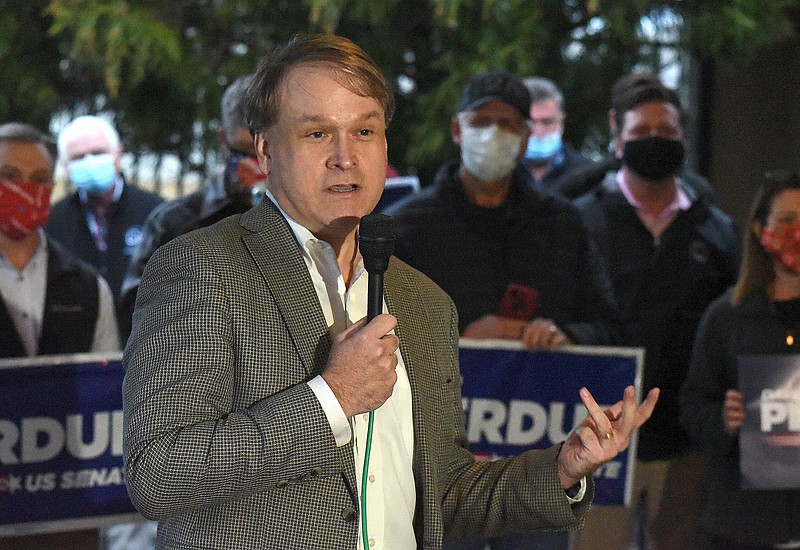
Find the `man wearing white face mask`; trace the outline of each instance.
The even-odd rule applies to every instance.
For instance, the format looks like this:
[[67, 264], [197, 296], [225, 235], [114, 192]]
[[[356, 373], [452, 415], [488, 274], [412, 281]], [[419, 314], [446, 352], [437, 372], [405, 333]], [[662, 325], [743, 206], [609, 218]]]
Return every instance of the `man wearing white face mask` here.
[[530, 117], [531, 121], [531, 134], [528, 140], [523, 163], [534, 180], [537, 188], [571, 198], [564, 186], [574, 171], [587, 169], [593, 162], [563, 140], [565, 115], [563, 93], [551, 80], [539, 77], [528, 77], [522, 80], [531, 95]]
[[[461, 149], [461, 160], [443, 165], [432, 184], [386, 211], [393, 217], [397, 239], [395, 255], [427, 275], [452, 297], [458, 312], [459, 330], [463, 337], [520, 340], [528, 350], [553, 350], [568, 343], [591, 344], [612, 344], [616, 334], [616, 312], [607, 278], [593, 255], [586, 230], [575, 207], [563, 199], [536, 190], [529, 175], [520, 162], [530, 133], [529, 94], [520, 80], [507, 72], [488, 72], [475, 77], [467, 84], [451, 127], [452, 137]], [[562, 549], [568, 547], [568, 533], [528, 533], [490, 541], [491, 549]], [[454, 543], [449, 549], [483, 549], [484, 541]]]
[[142, 224], [152, 209], [164, 200], [159, 196], [125, 183], [121, 170], [122, 149], [118, 132], [108, 122], [98, 116], [80, 116], [68, 123], [58, 135], [58, 148], [59, 160], [76, 192], [53, 205], [50, 220], [45, 227], [46, 232], [60, 242], [70, 251], [92, 265], [107, 279], [115, 298], [119, 298], [121, 283], [132, 253], [142, 238]]

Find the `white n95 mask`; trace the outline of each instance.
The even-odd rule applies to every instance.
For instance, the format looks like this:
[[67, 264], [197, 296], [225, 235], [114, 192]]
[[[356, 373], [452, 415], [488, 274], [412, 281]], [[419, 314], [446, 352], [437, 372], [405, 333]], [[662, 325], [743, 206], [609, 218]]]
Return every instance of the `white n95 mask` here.
[[517, 163], [523, 138], [518, 134], [502, 130], [495, 124], [482, 127], [473, 127], [461, 124], [461, 159], [468, 172], [483, 181], [496, 181], [506, 176], [512, 172]]

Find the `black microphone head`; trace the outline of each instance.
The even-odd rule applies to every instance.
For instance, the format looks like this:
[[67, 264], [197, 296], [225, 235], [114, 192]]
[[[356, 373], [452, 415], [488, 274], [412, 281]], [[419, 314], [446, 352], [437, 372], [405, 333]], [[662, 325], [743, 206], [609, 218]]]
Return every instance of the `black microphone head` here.
[[389, 259], [394, 251], [395, 237], [393, 229], [393, 218], [383, 214], [370, 214], [361, 218], [359, 228], [359, 234], [358, 238], [360, 251], [364, 260], [365, 269], [371, 274], [383, 274], [388, 267]]

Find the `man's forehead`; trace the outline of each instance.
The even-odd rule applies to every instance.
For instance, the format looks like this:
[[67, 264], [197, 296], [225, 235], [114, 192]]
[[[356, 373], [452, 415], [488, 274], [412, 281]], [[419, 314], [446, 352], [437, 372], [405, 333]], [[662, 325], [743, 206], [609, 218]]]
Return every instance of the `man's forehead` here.
[[52, 169], [54, 162], [52, 156], [44, 145], [40, 143], [17, 141], [8, 141], [4, 140], [0, 142], [0, 166], [9, 166], [31, 168], [32, 163]]
[[[308, 94], [300, 90], [306, 86], [297, 86], [300, 82], [296, 80], [291, 85], [286, 79], [279, 88], [277, 122], [281, 121], [285, 123], [300, 124], [310, 122], [351, 121], [363, 123], [378, 121], [385, 124], [385, 114], [383, 106], [376, 98], [362, 93], [333, 75], [323, 73], [323, 77], [330, 76], [332, 84], [327, 88], [307, 88]], [[346, 108], [338, 104], [336, 100], [326, 101], [336, 97], [340, 98], [347, 102]]]
[[522, 117], [515, 107], [505, 102], [497, 100], [491, 100], [472, 109], [470, 112], [480, 116], [500, 116], [517, 119]]
[[666, 101], [655, 100], [649, 102], [643, 103], [635, 106], [624, 113], [624, 120], [629, 120], [651, 117], [673, 117], [677, 120], [680, 116], [678, 108], [674, 105]]
[[373, 100], [380, 105], [380, 100], [368, 93], [369, 87], [366, 81], [357, 75], [346, 71], [334, 64], [321, 62], [306, 62], [289, 69], [283, 76], [276, 90], [279, 101], [292, 96], [295, 87], [310, 79], [329, 79], [332, 83], [331, 90], [341, 89], [361, 97]]
[[531, 110], [532, 112], [536, 110], [541, 111], [549, 111], [562, 112], [556, 99], [552, 98], [547, 98], [531, 102]]
[[101, 148], [106, 150], [110, 149], [110, 143], [105, 133], [98, 128], [86, 128], [81, 131], [70, 135], [66, 142], [66, 146], [71, 152], [80, 150], [82, 151]]

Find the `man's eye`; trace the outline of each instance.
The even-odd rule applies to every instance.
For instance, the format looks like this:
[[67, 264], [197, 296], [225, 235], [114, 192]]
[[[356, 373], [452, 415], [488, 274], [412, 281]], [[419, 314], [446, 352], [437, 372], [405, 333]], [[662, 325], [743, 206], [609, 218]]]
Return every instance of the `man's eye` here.
[[311, 137], [317, 139], [323, 138], [323, 132], [321, 131], [310, 132], [309, 137]]
[[373, 134], [373, 131], [369, 129], [362, 129], [359, 131], [359, 135], [364, 136], [369, 136]]

